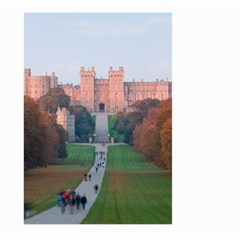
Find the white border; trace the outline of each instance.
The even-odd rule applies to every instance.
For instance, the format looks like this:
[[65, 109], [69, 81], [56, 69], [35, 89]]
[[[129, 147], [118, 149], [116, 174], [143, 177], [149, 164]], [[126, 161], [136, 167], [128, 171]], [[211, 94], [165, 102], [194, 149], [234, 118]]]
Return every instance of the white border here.
[[[237, 238], [237, 233], [239, 205], [238, 190], [239, 186], [237, 149], [238, 103], [237, 92], [238, 82], [238, 45], [237, 20], [239, 8], [236, 1], [164, 1], [145, 0], [137, 1], [121, 1], [117, 0], [107, 1], [92, 0], [84, 1], [10, 1], [2, 1], [2, 32], [1, 117], [1, 141], [2, 192], [1, 201], [3, 238], [26, 239], [70, 238], [107, 239], [194, 239], [198, 238], [206, 239], [221, 238], [226, 239]], [[111, 225], [63, 226], [43, 225], [25, 226], [22, 221], [23, 193], [23, 180], [22, 176], [23, 166], [23, 81], [23, 12], [172, 12], [173, 32], [173, 103], [174, 107], [173, 118], [173, 161], [173, 225]]]

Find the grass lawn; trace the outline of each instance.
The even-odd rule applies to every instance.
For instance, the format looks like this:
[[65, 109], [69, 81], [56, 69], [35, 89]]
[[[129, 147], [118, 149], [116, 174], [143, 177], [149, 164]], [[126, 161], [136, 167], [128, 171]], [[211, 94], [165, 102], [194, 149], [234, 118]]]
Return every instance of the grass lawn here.
[[124, 135], [119, 133], [113, 129], [113, 123], [112, 121], [113, 115], [108, 115], [108, 126], [110, 137], [110, 138], [114, 137], [112, 138], [117, 139], [118, 142], [123, 142], [124, 138]]
[[88, 215], [82, 223], [89, 224], [168, 224], [172, 224], [172, 185], [171, 174], [166, 171], [151, 164], [143, 161], [141, 155], [138, 154], [132, 151], [131, 147], [127, 146], [110, 146], [108, 152], [108, 158], [105, 175], [100, 193], [94, 205], [91, 209]]
[[56, 194], [62, 190], [75, 189], [79, 185], [82, 180], [84, 173], [89, 171], [94, 161], [94, 155], [95, 147], [91, 146], [85, 146], [69, 144], [67, 147], [68, 155], [68, 160], [59, 160], [50, 165], [46, 168], [38, 168], [24, 172], [24, 202], [32, 205], [32, 210], [36, 213], [38, 213], [56, 205]]

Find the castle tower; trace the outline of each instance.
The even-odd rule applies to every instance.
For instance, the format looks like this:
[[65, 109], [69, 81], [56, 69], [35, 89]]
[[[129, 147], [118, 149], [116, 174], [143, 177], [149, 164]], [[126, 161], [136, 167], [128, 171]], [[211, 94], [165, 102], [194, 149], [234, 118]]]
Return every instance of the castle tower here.
[[109, 82], [109, 86], [110, 92], [109, 90], [110, 98], [110, 110], [111, 112], [115, 112], [121, 109], [125, 108], [124, 99], [124, 83], [123, 85], [124, 77], [124, 71], [123, 67], [119, 67], [119, 70], [115, 71], [112, 70], [112, 68], [111, 66], [108, 72]]
[[68, 141], [70, 142], [74, 142], [75, 140], [75, 115], [71, 115], [67, 109], [66, 108], [62, 108], [62, 110], [59, 106], [58, 109], [56, 113], [57, 115], [57, 123], [63, 126], [63, 128], [67, 131], [68, 135]]
[[29, 68], [25, 68], [24, 71], [24, 95], [26, 95], [27, 97], [28, 93], [28, 83], [29, 79], [28, 79], [31, 75], [31, 69]]
[[58, 77], [56, 77], [55, 72], [52, 72], [52, 74], [50, 80], [50, 88], [54, 88], [58, 86]]
[[57, 123], [61, 125], [62, 125], [63, 128], [67, 131], [68, 114], [69, 114], [67, 110], [65, 109], [67, 108], [62, 108], [62, 110], [59, 106], [58, 109], [56, 113], [57, 115]]
[[56, 77], [54, 72], [53, 71], [52, 76], [48, 76], [46, 72], [46, 75], [44, 76], [31, 76], [31, 69], [25, 68], [24, 71], [24, 95], [26, 95], [36, 100], [48, 92], [50, 88], [57, 87], [58, 83], [57, 82], [58, 78]]
[[94, 67], [91, 68], [91, 71], [89, 68], [86, 72], [84, 68], [85, 67], [81, 67], [80, 74], [80, 84], [81, 88], [80, 93], [80, 97], [81, 105], [85, 106], [88, 110], [88, 111], [93, 112], [94, 110], [94, 90], [95, 74]]

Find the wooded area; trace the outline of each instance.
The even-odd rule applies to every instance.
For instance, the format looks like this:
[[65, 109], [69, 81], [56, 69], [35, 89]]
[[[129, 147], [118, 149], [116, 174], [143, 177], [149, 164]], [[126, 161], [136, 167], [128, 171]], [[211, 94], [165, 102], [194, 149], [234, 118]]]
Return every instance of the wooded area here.
[[46, 167], [49, 163], [57, 158], [67, 158], [66, 144], [68, 137], [67, 133], [62, 126], [56, 123], [56, 112], [58, 107], [68, 109], [70, 113], [75, 114], [75, 127], [76, 141], [81, 142], [87, 142], [90, 135], [94, 134], [95, 124], [86, 108], [82, 106], [69, 106], [70, 102], [70, 98], [64, 92], [63, 88], [53, 88], [35, 102], [31, 97], [24, 96], [24, 168], [25, 170], [37, 167], [45, 166]]
[[37, 103], [30, 97], [24, 96], [24, 168], [25, 170], [37, 167], [47, 166], [49, 162], [57, 158], [63, 158], [67, 157], [66, 145], [67, 137], [67, 132], [63, 129], [61, 125], [57, 124], [53, 116], [46, 112], [40, 111]]
[[170, 98], [164, 101], [160, 101], [155, 99], [148, 98], [141, 101], [137, 101], [133, 106], [136, 110], [128, 113], [123, 111], [120, 111], [114, 115], [113, 120], [114, 129], [119, 132], [124, 134], [124, 141], [129, 144], [134, 146], [135, 150], [143, 154], [145, 160], [156, 164], [162, 167], [171, 171], [172, 165], [172, 99]]

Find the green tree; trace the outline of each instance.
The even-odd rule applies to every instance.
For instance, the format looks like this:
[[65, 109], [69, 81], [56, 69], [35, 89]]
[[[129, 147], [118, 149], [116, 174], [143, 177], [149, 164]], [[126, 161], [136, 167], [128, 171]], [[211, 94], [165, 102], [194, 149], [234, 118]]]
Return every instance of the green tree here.
[[37, 101], [38, 104], [41, 111], [47, 111], [51, 113], [56, 113], [58, 107], [63, 108], [68, 108], [70, 103], [70, 98], [69, 96], [65, 94], [64, 90], [61, 88], [52, 88], [44, 95], [40, 97]]
[[138, 100], [137, 102], [132, 105], [132, 107], [136, 109], [137, 112], [141, 113], [142, 118], [146, 116], [148, 113], [150, 109], [158, 107], [160, 105], [160, 101], [157, 99], [145, 98], [147, 99], [142, 100]]
[[68, 139], [68, 136], [66, 130], [60, 125], [56, 123], [55, 124], [55, 128], [59, 138], [58, 147], [58, 157], [63, 159], [68, 157], [67, 152], [66, 143]]
[[120, 133], [124, 133], [127, 123], [127, 115], [126, 111], [118, 111], [113, 117], [112, 122], [113, 120], [113, 127], [116, 131]]
[[81, 106], [70, 106], [69, 109], [70, 112], [74, 114], [75, 114], [75, 134], [77, 137], [79, 142], [88, 142], [88, 139], [90, 135], [93, 135], [95, 128], [95, 123], [92, 118], [90, 113], [89, 113], [85, 107]]

